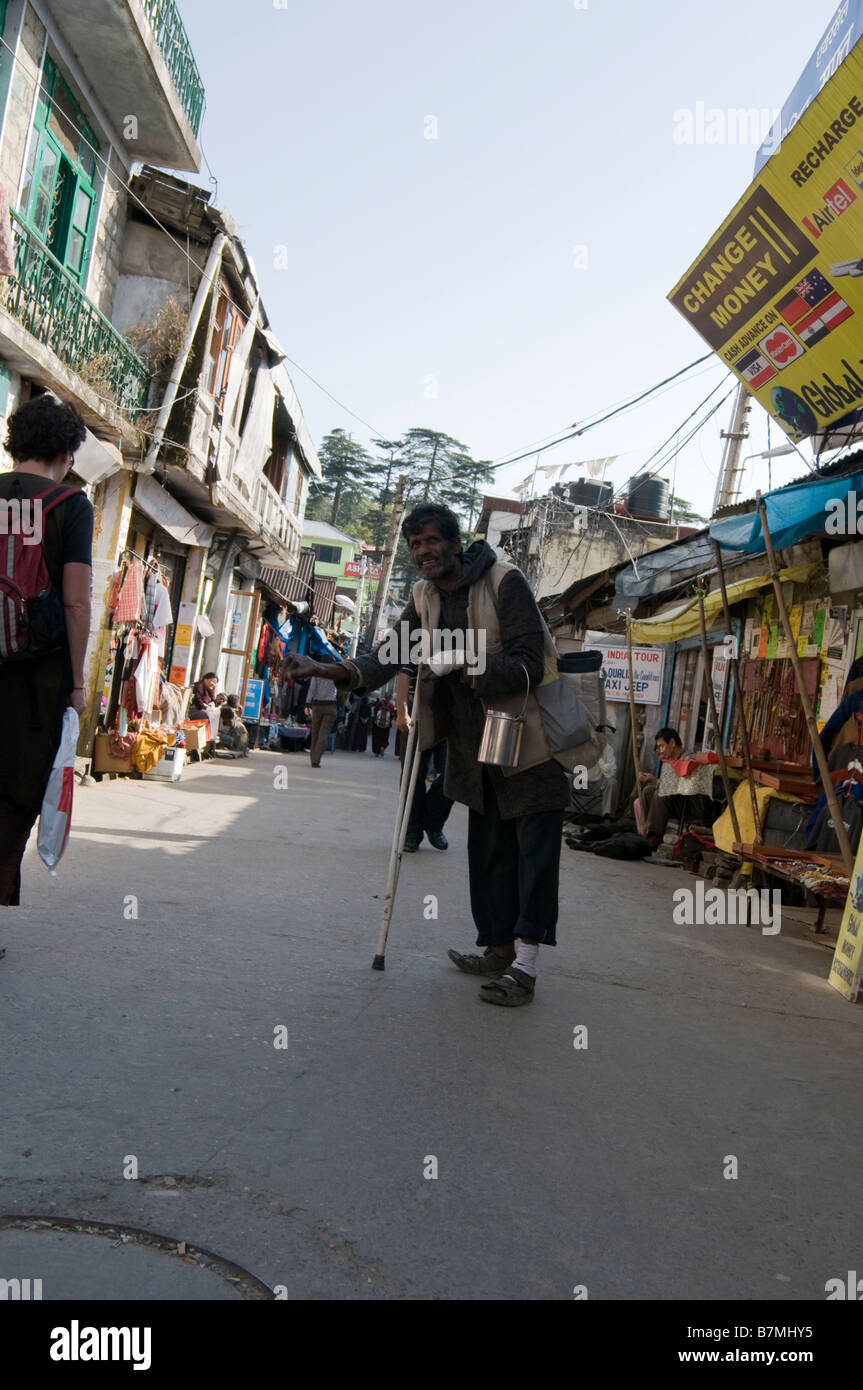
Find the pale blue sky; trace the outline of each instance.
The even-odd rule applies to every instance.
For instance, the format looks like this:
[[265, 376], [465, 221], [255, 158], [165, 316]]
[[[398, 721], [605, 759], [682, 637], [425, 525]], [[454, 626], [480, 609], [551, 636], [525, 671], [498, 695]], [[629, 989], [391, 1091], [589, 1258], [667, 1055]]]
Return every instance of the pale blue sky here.
[[[751, 181], [755, 145], [676, 145], [673, 114], [682, 107], [779, 108], [799, 76], [835, 8], [834, 0], [728, 0], [723, 4], [590, 0], [584, 10], [569, 0], [438, 0], [438, 4], [398, 0], [262, 0], [178, 0], [208, 93], [202, 140], [223, 204], [237, 219], [260, 274], [267, 311], [288, 354], [389, 439], [416, 425], [442, 429], [467, 445], [475, 456], [499, 460], [652, 385], [708, 350], [664, 299]], [[621, 484], [723, 377], [718, 360], [645, 407], [542, 456], [546, 464], [620, 453], [610, 478]], [[676, 491], [709, 512], [729, 409], [726, 405], [679, 458]], [[314, 438], [340, 426], [365, 445], [372, 434], [291, 369]], [[500, 469], [496, 490], [505, 494], [532, 469], [532, 461]], [[748, 453], [766, 448], [766, 415], [755, 405]], [[804, 472], [800, 458], [774, 460], [773, 484]], [[767, 487], [767, 463], [749, 465], [748, 485]], [[438, 139], [423, 138], [428, 116], [438, 120]], [[287, 247], [287, 269], [276, 269], [274, 248]], [[587, 248], [587, 268], [576, 269], [574, 247]], [[438, 399], [426, 397], [431, 376], [437, 380]], [[784, 442], [774, 425], [771, 444]]]

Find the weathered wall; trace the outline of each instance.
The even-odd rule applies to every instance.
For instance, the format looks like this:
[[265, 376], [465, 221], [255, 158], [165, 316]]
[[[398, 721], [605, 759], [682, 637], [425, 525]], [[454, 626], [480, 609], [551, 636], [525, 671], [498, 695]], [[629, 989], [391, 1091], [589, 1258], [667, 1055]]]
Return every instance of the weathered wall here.
[[[6, 117], [0, 137], [0, 173], [13, 206], [17, 206], [17, 192], [23, 169], [30, 122], [46, 30], [32, 8], [28, 3], [16, 55], [21, 61], [15, 61], [11, 78]], [[7, 35], [13, 32], [18, 8], [10, 5], [6, 29]], [[12, 57], [7, 53], [6, 58], [11, 63]]]

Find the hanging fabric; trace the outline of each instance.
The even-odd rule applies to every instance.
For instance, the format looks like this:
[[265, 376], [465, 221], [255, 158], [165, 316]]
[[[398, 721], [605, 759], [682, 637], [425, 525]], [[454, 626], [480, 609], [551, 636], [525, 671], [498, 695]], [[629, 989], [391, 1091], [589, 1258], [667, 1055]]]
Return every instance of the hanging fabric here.
[[114, 612], [114, 624], [139, 621], [142, 615], [143, 599], [143, 568], [139, 560], [133, 558], [130, 562], [119, 594]]

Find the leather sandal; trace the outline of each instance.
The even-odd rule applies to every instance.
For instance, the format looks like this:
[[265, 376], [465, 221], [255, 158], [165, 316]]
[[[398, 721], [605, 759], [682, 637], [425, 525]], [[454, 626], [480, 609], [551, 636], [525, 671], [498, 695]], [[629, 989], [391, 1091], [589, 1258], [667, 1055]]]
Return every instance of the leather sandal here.
[[534, 999], [535, 985], [535, 978], [515, 967], [510, 967], [499, 980], [493, 980], [481, 987], [479, 996], [484, 1002], [509, 1007], [516, 1007], [530, 1002]]

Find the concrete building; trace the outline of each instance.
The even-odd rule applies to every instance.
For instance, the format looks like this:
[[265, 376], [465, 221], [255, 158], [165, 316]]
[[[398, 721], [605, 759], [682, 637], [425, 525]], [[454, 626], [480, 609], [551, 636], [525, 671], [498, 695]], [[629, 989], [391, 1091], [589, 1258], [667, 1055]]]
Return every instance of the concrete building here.
[[[114, 315], [124, 242], [134, 197], [127, 187], [134, 165], [146, 159], [193, 172], [202, 163], [197, 138], [204, 97], [203, 86], [174, 0], [92, 0], [78, 6], [62, 0], [0, 0], [0, 188], [3, 218], [10, 214], [15, 273], [0, 282], [0, 422], [31, 396], [47, 389], [76, 406], [92, 433], [77, 459], [76, 474], [87, 486], [96, 514], [94, 546], [94, 619], [87, 665], [90, 686], [99, 686], [104, 665], [104, 616], [107, 591], [118, 553], [127, 542], [135, 465], [144, 452], [143, 428], [150, 396], [150, 367], [126, 338]], [[82, 753], [90, 739], [98, 707], [95, 703], [90, 720], [83, 720]]]
[[[264, 308], [255, 270], [229, 213], [211, 206], [211, 192], [147, 165], [131, 182], [135, 197], [118, 276], [115, 314], [118, 325], [146, 345], [154, 375], [151, 387], [154, 419], [135, 494], [150, 521], [149, 543], [165, 566], [173, 554], [175, 609], [182, 638], [165, 657], [171, 682], [183, 686], [211, 667], [227, 689], [241, 689], [258, 636], [262, 604], [284, 605], [292, 596], [288, 582], [297, 570], [309, 477], [320, 476], [320, 464], [278, 342]], [[196, 533], [178, 536], [162, 523], [164, 506], [183, 509], [195, 519]], [[203, 633], [197, 612], [208, 619]]]
[[551, 494], [531, 501], [523, 509], [515, 502], [511, 513], [502, 509], [502, 499], [485, 498], [480, 523], [487, 528], [488, 539], [502, 555], [515, 561], [527, 576], [539, 600], [560, 594], [582, 578], [608, 569], [692, 533], [693, 528], [637, 519], [608, 510], [572, 505], [561, 497]]
[[[312, 548], [315, 554], [312, 609], [322, 624], [328, 625], [342, 615], [342, 630], [353, 635], [362, 616], [357, 614], [357, 601], [361, 603], [362, 613], [367, 613], [380, 577], [380, 551], [346, 534], [327, 522], [308, 519], [303, 524], [303, 546]], [[366, 573], [362, 596], [359, 592], [362, 578], [362, 564], [363, 554], [366, 558]]]

